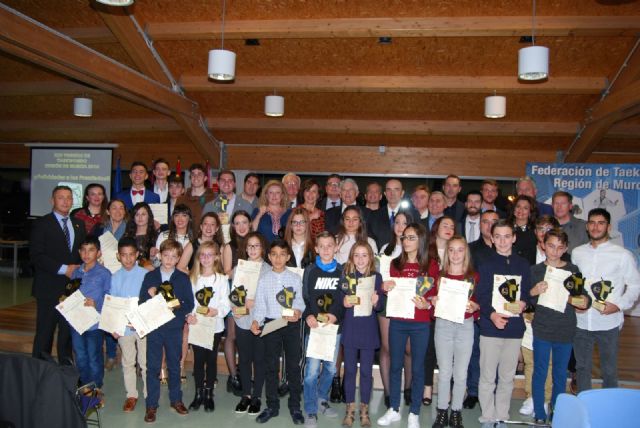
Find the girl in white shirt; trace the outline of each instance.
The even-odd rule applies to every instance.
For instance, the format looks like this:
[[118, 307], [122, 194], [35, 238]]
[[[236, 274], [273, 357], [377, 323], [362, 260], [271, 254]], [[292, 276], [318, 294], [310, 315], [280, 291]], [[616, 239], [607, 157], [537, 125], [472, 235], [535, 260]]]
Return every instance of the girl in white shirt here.
[[361, 210], [355, 206], [349, 206], [343, 212], [339, 231], [336, 237], [338, 244], [338, 249], [336, 255], [336, 259], [338, 263], [342, 264], [346, 263], [351, 249], [356, 242], [368, 242], [372, 247], [374, 254], [378, 253], [377, 245], [374, 240], [368, 237], [365, 223], [362, 220]]

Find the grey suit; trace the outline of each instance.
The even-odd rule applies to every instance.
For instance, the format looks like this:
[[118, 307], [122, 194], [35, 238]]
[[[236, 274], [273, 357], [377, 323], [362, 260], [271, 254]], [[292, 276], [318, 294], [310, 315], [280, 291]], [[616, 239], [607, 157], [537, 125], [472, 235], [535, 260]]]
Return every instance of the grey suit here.
[[[218, 194], [213, 200], [204, 205], [202, 215], [206, 214], [208, 212], [213, 212], [217, 214], [223, 212], [227, 212], [222, 207], [222, 198]], [[238, 211], [243, 210], [250, 214], [249, 215], [253, 212], [254, 208], [251, 203], [242, 198], [240, 195], [236, 194], [232, 214]]]

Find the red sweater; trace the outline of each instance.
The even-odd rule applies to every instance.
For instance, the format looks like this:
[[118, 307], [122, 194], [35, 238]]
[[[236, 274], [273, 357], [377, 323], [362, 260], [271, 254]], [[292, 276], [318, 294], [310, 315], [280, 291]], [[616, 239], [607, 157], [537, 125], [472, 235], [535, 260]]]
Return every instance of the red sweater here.
[[[417, 278], [418, 276], [425, 275], [419, 269], [419, 263], [406, 263], [402, 272], [395, 269], [392, 262], [390, 272], [391, 277], [408, 278]], [[390, 318], [407, 322], [430, 322], [432, 317], [431, 313], [433, 309], [422, 309], [414, 308], [414, 318], [412, 319], [392, 317]], [[437, 293], [435, 285], [427, 292], [422, 296], [426, 298], [436, 296]]]

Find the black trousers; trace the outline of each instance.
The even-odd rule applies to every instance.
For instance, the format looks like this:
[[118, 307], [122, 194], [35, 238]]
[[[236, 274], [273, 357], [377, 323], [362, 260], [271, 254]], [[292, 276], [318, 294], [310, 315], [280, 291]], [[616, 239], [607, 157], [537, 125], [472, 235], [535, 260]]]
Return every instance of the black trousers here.
[[213, 388], [214, 383], [217, 376], [217, 362], [218, 350], [222, 334], [221, 332], [214, 335], [214, 342], [212, 350], [207, 349], [196, 345], [192, 345], [194, 356], [193, 374], [194, 376], [196, 388], [201, 388], [205, 386], [205, 380], [207, 388]]
[[[265, 377], [265, 357], [264, 340], [258, 336], [254, 335], [250, 330], [246, 330], [241, 328], [236, 325], [236, 345], [238, 349], [238, 355], [239, 359], [238, 364], [242, 387], [242, 395], [257, 398], [261, 398]], [[252, 382], [252, 375], [253, 377], [253, 385]]]
[[431, 325], [429, 336], [428, 346], [427, 351], [425, 358], [424, 386], [433, 386], [434, 372], [437, 362], [435, 346], [434, 340], [435, 326], [435, 320], [432, 320]]
[[56, 299], [36, 299], [37, 310], [36, 315], [36, 331], [31, 355], [35, 358], [40, 358], [42, 353], [51, 354], [53, 345], [53, 339], [56, 327], [58, 328], [57, 343], [57, 348], [58, 362], [61, 364], [73, 364], [73, 359], [71, 337], [70, 331], [71, 327], [61, 314], [54, 307], [60, 302]]
[[266, 369], [265, 378], [266, 388], [267, 406], [272, 409], [279, 410], [280, 405], [278, 391], [279, 382], [278, 375], [280, 354], [283, 349], [286, 357], [286, 371], [289, 388], [289, 392], [288, 405], [290, 412], [300, 410], [300, 404], [302, 388], [300, 362], [301, 349], [300, 336], [300, 322], [291, 322], [286, 326], [267, 335], [263, 338], [265, 350]]

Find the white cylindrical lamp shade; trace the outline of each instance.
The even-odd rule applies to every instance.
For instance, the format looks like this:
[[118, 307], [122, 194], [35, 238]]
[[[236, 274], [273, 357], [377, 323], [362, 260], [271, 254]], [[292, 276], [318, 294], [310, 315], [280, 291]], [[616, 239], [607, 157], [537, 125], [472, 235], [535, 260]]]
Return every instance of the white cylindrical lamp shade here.
[[88, 98], [80, 97], [76, 97], [74, 100], [74, 115], [80, 117], [92, 117], [92, 99]]
[[231, 51], [218, 49], [216, 50], [210, 50], [208, 57], [208, 75], [212, 80], [227, 81], [235, 80], [235, 70], [236, 54]]
[[502, 118], [506, 116], [506, 97], [494, 95], [495, 96], [489, 96], [485, 98], [485, 106], [484, 113], [485, 117], [494, 119], [497, 118]]
[[276, 95], [269, 95], [265, 97], [265, 115], [273, 117], [279, 117], [284, 115], [284, 97]]
[[549, 67], [549, 50], [547, 47], [539, 46], [530, 46], [519, 50], [518, 67], [518, 79], [532, 81], [545, 79], [548, 77]]
[[123, 7], [132, 5], [134, 2], [134, 0], [95, 0], [99, 3], [101, 3], [110, 6], [116, 6]]

